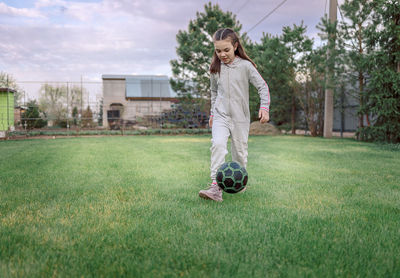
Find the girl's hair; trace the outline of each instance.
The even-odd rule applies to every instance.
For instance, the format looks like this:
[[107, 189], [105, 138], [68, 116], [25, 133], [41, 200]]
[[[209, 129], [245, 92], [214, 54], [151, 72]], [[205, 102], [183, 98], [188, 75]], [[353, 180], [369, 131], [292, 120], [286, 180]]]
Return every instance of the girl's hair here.
[[[231, 42], [234, 47], [237, 42], [237, 48], [234, 53], [241, 58], [250, 61], [256, 68], [256, 64], [249, 58], [240, 42], [238, 35], [230, 28], [221, 28], [215, 32], [213, 36], [213, 40], [216, 41], [224, 40], [228, 38], [230, 38]], [[220, 73], [221, 67], [221, 62], [216, 53], [216, 51], [214, 51], [211, 64], [210, 67], [210, 72], [213, 73]]]

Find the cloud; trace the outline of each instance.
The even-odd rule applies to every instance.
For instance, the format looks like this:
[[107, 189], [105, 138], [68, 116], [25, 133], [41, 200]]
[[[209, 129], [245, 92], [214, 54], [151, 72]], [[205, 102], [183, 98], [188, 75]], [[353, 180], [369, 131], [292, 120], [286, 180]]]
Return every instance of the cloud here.
[[12, 7], [9, 6], [4, 3], [0, 2], [0, 14], [8, 16], [16, 17], [21, 16], [19, 17], [38, 18], [44, 18], [44, 16], [38, 10], [34, 9], [30, 9], [24, 8], [20, 9]]
[[[18, 80], [34, 80], [38, 81], [57, 80], [73, 81], [80, 80], [81, 76], [93, 80], [100, 80], [102, 74], [161, 74], [172, 75], [169, 61], [176, 58], [175, 48], [177, 47], [176, 36], [179, 30], [187, 30], [189, 20], [196, 18], [196, 12], [204, 12], [204, 6], [210, 0], [103, 0], [95, 1], [36, 0], [32, 8], [14, 8], [0, 2], [0, 16], [0, 26], [0, 70], [10, 73]], [[294, 23], [299, 24], [303, 19], [308, 28], [308, 35], [315, 36], [315, 26], [324, 12], [325, 1], [315, 0], [305, 0], [303, 1], [288, 1], [268, 18], [255, 28], [249, 35], [253, 41], [258, 41], [264, 32], [281, 35], [282, 26], [290, 26]], [[242, 31], [246, 31], [279, 4], [282, 0], [235, 0], [237, 1], [221, 0], [217, 2], [223, 11], [233, 11], [243, 26]], [[237, 10], [243, 6], [242, 10]]]

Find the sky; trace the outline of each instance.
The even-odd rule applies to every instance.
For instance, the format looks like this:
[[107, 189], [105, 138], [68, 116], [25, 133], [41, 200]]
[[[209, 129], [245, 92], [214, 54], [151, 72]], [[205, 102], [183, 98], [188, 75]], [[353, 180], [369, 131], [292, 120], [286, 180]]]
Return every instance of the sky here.
[[[172, 77], [170, 60], [176, 59], [176, 35], [179, 30], [187, 30], [189, 21], [196, 18], [196, 12], [204, 12], [204, 5], [211, 1], [195, 0], [79, 0], [72, 1], [62, 0], [0, 0], [0, 71], [8, 73], [19, 82], [26, 81], [100, 81], [103, 74], [165, 75]], [[275, 35], [281, 34], [283, 27], [304, 22], [308, 29], [307, 35], [318, 40], [318, 30], [316, 26], [329, 7], [329, 0], [288, 0], [248, 34], [252, 41], [258, 42], [262, 36], [263, 32]], [[260, 20], [280, 4], [283, 0], [218, 0], [210, 3], [218, 4], [223, 11], [232, 11], [242, 26], [242, 32], [249, 30]]]

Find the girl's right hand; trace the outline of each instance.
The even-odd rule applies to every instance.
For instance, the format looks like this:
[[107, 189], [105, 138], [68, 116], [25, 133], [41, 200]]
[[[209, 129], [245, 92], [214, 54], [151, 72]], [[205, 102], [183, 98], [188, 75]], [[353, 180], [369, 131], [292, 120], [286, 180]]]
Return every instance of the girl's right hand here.
[[210, 117], [209, 120], [209, 127], [212, 128], [213, 121], [213, 117]]

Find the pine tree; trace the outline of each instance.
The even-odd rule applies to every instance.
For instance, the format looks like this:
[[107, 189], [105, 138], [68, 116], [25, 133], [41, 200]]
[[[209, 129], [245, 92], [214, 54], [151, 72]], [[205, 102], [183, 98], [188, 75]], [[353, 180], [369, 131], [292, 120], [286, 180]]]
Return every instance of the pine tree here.
[[374, 115], [374, 124], [370, 127], [365, 127], [360, 130], [361, 140], [382, 141], [393, 143], [400, 143], [400, 6], [397, 0], [375, 0], [368, 2], [372, 11], [372, 23], [366, 29], [367, 45], [371, 54], [368, 65], [369, 75], [369, 81], [367, 84], [368, 102], [362, 105]]
[[[306, 29], [302, 22], [299, 26], [295, 24], [291, 27], [287, 26], [283, 28], [283, 34], [282, 39], [288, 50], [289, 56], [288, 62], [289, 72], [289, 85], [291, 89], [291, 124], [292, 134], [295, 134], [296, 122], [296, 117], [297, 97], [304, 93], [299, 82], [307, 73], [306, 60], [311, 51], [312, 51], [313, 41], [305, 35]], [[307, 109], [304, 106], [303, 109]]]
[[369, 112], [366, 105], [363, 105], [368, 102], [365, 87], [367, 79], [367, 66], [369, 58], [367, 51], [367, 43], [366, 28], [371, 22], [371, 10], [367, 0], [347, 0], [341, 5], [340, 10], [343, 11], [343, 16], [347, 18], [340, 23], [339, 28], [341, 41], [346, 50], [345, 61], [344, 61], [347, 66], [346, 71], [347, 81], [350, 86], [350, 94], [354, 96], [357, 99], [360, 106], [358, 113], [359, 121], [358, 127], [363, 129], [365, 121], [369, 127], [370, 125]]
[[[291, 98], [293, 94], [293, 90], [290, 86], [289, 77], [290, 77], [289, 56], [288, 50], [285, 46], [280, 37], [270, 35], [264, 33], [260, 43], [255, 43], [253, 47], [249, 47], [250, 51], [249, 56], [254, 57], [253, 60], [257, 65], [257, 69], [267, 83], [271, 92], [271, 102], [273, 105], [270, 112], [272, 121], [281, 128], [286, 128], [290, 125], [291, 119]], [[251, 87], [250, 94], [250, 107], [252, 120], [258, 120], [258, 109], [260, 105], [260, 101], [259, 96], [254, 87]]]
[[88, 105], [86, 109], [86, 110], [83, 111], [82, 118], [82, 127], [89, 127], [89, 128], [94, 126], [93, 119], [93, 113], [90, 106]]
[[173, 77], [170, 81], [172, 87], [181, 99], [181, 103], [198, 101], [204, 111], [205, 102], [210, 99], [210, 77], [209, 68], [214, 49], [212, 35], [220, 28], [231, 28], [239, 34], [242, 27], [240, 23], [236, 20], [236, 16], [229, 12], [223, 12], [217, 4], [215, 5], [209, 3], [204, 6], [204, 12], [197, 12], [196, 19], [189, 21], [188, 31], [180, 30], [176, 37], [178, 43], [177, 52], [178, 58], [170, 61], [172, 68]]
[[36, 101], [37, 100], [31, 100], [25, 105], [27, 105], [27, 109], [26, 111], [22, 113], [22, 124], [26, 126], [28, 129], [39, 128], [45, 127], [47, 125], [47, 121], [43, 120], [40, 114], [39, 106]]

